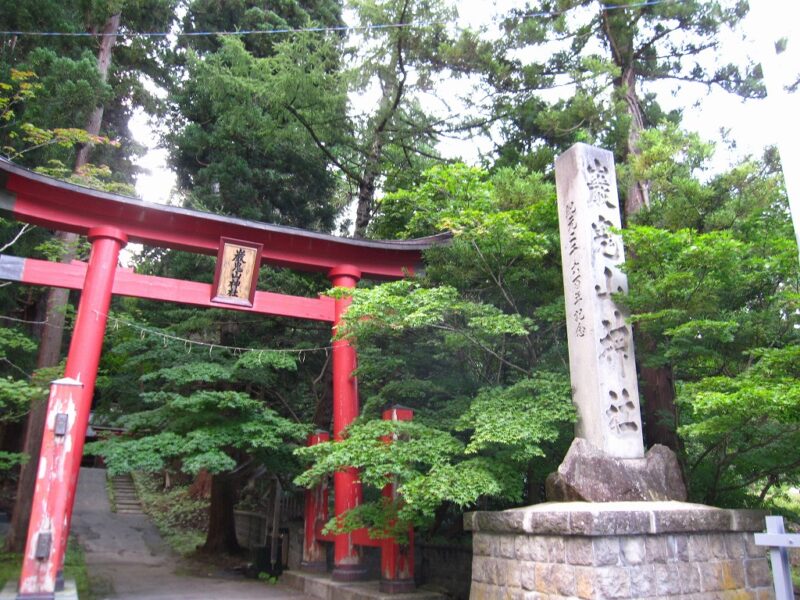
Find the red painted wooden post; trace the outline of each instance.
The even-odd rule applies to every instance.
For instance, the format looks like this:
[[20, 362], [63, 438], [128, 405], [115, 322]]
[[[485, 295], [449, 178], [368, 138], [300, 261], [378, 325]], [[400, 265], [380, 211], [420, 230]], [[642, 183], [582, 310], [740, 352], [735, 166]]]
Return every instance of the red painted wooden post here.
[[[352, 376], [357, 364], [355, 351], [346, 340], [335, 340], [333, 344], [333, 428], [334, 440], [341, 440], [345, 428], [358, 416], [359, 406], [356, 377]], [[361, 551], [354, 543], [352, 533], [336, 535], [334, 542], [334, 566], [332, 578], [338, 581], [352, 581], [366, 578], [366, 569], [362, 566]], [[334, 473], [334, 511], [337, 518], [362, 503], [362, 489], [357, 470], [353, 467]], [[329, 271], [329, 278], [335, 287], [354, 288], [361, 276], [361, 270], [351, 265], [340, 265]], [[343, 315], [351, 302], [351, 298], [337, 298], [335, 304], [334, 334], [337, 329]]]
[[[306, 490], [305, 495], [304, 518], [304, 535], [303, 558], [300, 566], [305, 570], [324, 572], [327, 566], [325, 548], [318, 539], [317, 532], [328, 520], [328, 513], [329, 491], [327, 481], [323, 481], [312, 489]], [[308, 436], [307, 445], [310, 446], [329, 441], [330, 437], [328, 432], [319, 430]]]
[[[393, 538], [383, 540], [381, 546], [381, 578], [379, 587], [381, 592], [390, 594], [411, 592], [415, 589], [414, 574], [414, 528], [410, 526], [408, 532], [408, 543], [399, 545]], [[413, 417], [413, 410], [405, 407], [395, 406], [384, 411], [382, 416], [383, 420], [402, 421], [411, 421]], [[396, 482], [392, 476], [392, 481], [383, 488], [382, 495], [393, 502], [396, 498]]]
[[111, 227], [94, 227], [88, 234], [92, 249], [67, 360], [64, 379], [53, 383], [39, 464], [31, 518], [19, 586], [19, 600], [54, 598], [57, 572], [62, 568], [91, 404], [110, 302], [114, 276], [120, 251], [128, 239], [122, 231]]
[[19, 585], [19, 598], [34, 599], [53, 598], [56, 585], [56, 578], [60, 563], [58, 558], [62, 544], [62, 537], [66, 537], [65, 520], [68, 491], [63, 481], [70, 468], [72, 455], [75, 451], [74, 440], [77, 406], [82, 395], [83, 384], [79, 381], [68, 378], [52, 381], [39, 461], [39, 465], [25, 552]]

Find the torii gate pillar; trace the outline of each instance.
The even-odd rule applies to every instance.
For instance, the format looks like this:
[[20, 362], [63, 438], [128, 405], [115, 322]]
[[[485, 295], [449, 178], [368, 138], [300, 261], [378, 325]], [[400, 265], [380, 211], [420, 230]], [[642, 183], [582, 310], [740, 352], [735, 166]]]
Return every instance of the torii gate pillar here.
[[[347, 340], [334, 340], [333, 346], [333, 432], [335, 441], [340, 441], [347, 426], [358, 416], [359, 408], [357, 381], [353, 374], [357, 364], [356, 353]], [[334, 566], [332, 578], [337, 581], [352, 581], [366, 578], [366, 569], [362, 566], [361, 551], [355, 543], [351, 533], [337, 535], [334, 540]], [[362, 488], [357, 471], [354, 467], [334, 473], [334, 511], [337, 518], [362, 503]], [[361, 277], [361, 270], [351, 265], [340, 265], [330, 270], [328, 275], [334, 287], [354, 288]], [[335, 299], [335, 316], [333, 332], [335, 336], [342, 317], [352, 301], [349, 297]]]
[[50, 395], [21, 575], [18, 600], [48, 600], [54, 598], [58, 571], [62, 568], [86, 432], [110, 303], [114, 277], [120, 250], [128, 242], [125, 233], [113, 227], [96, 227], [89, 230], [88, 237], [93, 244], [66, 365], [65, 378], [52, 383]]

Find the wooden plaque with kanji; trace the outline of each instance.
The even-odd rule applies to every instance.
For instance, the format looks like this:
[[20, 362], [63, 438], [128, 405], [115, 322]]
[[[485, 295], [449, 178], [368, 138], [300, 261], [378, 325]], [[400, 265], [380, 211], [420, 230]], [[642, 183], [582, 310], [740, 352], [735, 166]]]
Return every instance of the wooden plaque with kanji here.
[[212, 290], [212, 301], [224, 303], [252, 306], [257, 282], [261, 257], [262, 245], [223, 237], [220, 241], [215, 277]]

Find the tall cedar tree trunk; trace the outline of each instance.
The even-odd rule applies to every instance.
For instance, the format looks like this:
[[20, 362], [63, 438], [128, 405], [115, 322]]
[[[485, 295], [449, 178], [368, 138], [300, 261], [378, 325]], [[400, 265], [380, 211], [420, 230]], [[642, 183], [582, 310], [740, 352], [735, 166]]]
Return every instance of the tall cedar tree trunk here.
[[[639, 140], [645, 125], [644, 111], [637, 92], [636, 60], [633, 35], [636, 16], [626, 16], [624, 10], [613, 17], [604, 9], [602, 16], [602, 27], [615, 64], [620, 70], [620, 76], [613, 81], [616, 94], [624, 99], [629, 119], [629, 127], [626, 149], [626, 158], [640, 155]], [[679, 454], [682, 447], [676, 432], [678, 415], [676, 406], [671, 365], [661, 365], [656, 367], [641, 366], [640, 371], [642, 382], [644, 439], [648, 447], [659, 442]], [[650, 205], [649, 182], [640, 180], [631, 180], [625, 200], [623, 221], [627, 223], [631, 217]], [[639, 334], [640, 349], [646, 353], [653, 343], [648, 337]], [[629, 18], [633, 21], [624, 21]]]
[[236, 494], [235, 485], [235, 477], [229, 474], [214, 474], [211, 480], [211, 487], [208, 528], [206, 540], [202, 547], [202, 551], [215, 554], [220, 553], [234, 554], [240, 552], [241, 548], [238, 543], [236, 536], [234, 516], [234, 510]]
[[376, 168], [382, 152], [382, 145], [377, 142], [373, 146], [373, 151], [368, 159], [369, 163], [362, 178], [359, 182], [358, 189], [356, 217], [354, 233], [354, 237], [359, 238], [364, 238], [373, 213], [376, 184], [377, 175], [372, 167], [373, 162]]
[[[22, 552], [25, 545], [35, 483], [47, 407], [47, 398], [32, 403], [26, 426], [24, 443], [22, 451], [31, 458], [21, 467], [12, 519], [6, 541], [6, 550], [14, 552]], [[69, 298], [69, 289], [49, 288], [46, 298], [46, 323], [43, 329], [37, 360], [37, 368], [57, 366], [60, 361], [66, 309]], [[121, 15], [117, 13], [109, 18], [104, 25], [98, 53], [98, 68], [102, 81], [106, 82]], [[78, 234], [59, 231], [55, 237], [66, 250], [60, 261], [66, 264], [74, 259], [78, 240]], [[92, 113], [85, 128], [90, 135], [99, 135], [105, 107], [98, 105]], [[74, 169], [75, 173], [87, 164], [91, 146], [87, 144], [81, 147], [77, 154]]]
[[[407, 76], [404, 59], [403, 33], [401, 28], [397, 35], [397, 40], [392, 50], [392, 59], [388, 71], [390, 79], [382, 82], [383, 92], [378, 112], [378, 117], [373, 134], [372, 142], [367, 153], [362, 176], [358, 179], [358, 192], [356, 218], [354, 237], [363, 238], [373, 215], [377, 182], [380, 172], [380, 162], [382, 158], [386, 141], [385, 135], [392, 119], [397, 113], [404, 95]], [[399, 22], [406, 22], [408, 3], [402, 9]]]
[[[630, 119], [629, 129], [627, 139], [627, 156], [637, 156], [640, 152], [638, 143], [644, 127], [644, 116], [642, 107], [636, 91], [636, 76], [633, 66], [629, 65], [624, 71], [621, 80], [621, 90], [624, 94], [625, 101]], [[632, 215], [649, 206], [649, 182], [633, 179], [629, 185], [625, 202], [625, 217]]]
[[662, 444], [677, 452], [683, 448], [676, 431], [678, 419], [677, 407], [675, 403], [675, 395], [672, 368], [669, 364], [656, 367], [641, 367], [642, 390], [645, 401], [644, 412], [645, 424], [644, 431], [648, 445]]
[[205, 469], [201, 469], [196, 475], [194, 480], [188, 489], [188, 493], [193, 499], [210, 498], [212, 481], [212, 475]]

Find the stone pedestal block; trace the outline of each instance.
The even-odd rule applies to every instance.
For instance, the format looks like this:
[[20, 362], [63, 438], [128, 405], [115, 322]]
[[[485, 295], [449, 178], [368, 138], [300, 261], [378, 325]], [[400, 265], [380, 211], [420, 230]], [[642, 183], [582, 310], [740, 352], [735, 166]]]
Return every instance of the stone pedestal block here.
[[774, 598], [765, 549], [754, 545], [753, 532], [764, 530], [764, 515], [761, 511], [729, 510], [678, 502], [618, 502], [604, 503], [566, 502], [544, 504], [501, 512], [476, 512], [465, 515], [465, 528], [473, 532], [473, 559], [471, 600], [517, 599], [558, 600], [634, 600], [679, 598], [697, 600], [765, 600]]
[[586, 501], [590, 502], [686, 500], [687, 494], [677, 458], [669, 448], [659, 445], [652, 447], [642, 459], [622, 459], [608, 456], [582, 438], [575, 438], [564, 460], [556, 472], [549, 476], [546, 483], [547, 499], [551, 501]]

